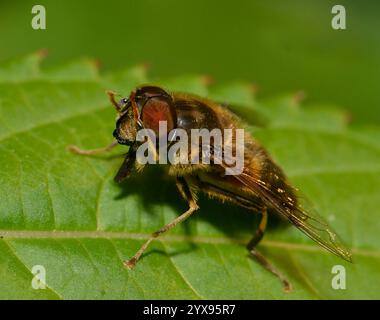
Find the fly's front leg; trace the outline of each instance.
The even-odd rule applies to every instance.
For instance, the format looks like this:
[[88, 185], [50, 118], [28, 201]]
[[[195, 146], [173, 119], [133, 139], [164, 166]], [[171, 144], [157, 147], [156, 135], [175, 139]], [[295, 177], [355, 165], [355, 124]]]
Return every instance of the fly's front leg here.
[[132, 146], [129, 150], [126, 156], [122, 165], [119, 169], [114, 179], [117, 183], [120, 183], [131, 175], [132, 171], [136, 166], [136, 150], [134, 146]]
[[74, 145], [70, 145], [67, 147], [69, 151], [70, 151], [76, 154], [83, 155], [95, 155], [105, 153], [111, 151], [114, 147], [118, 145], [118, 143], [116, 140], [112, 142], [112, 143], [105, 147], [94, 149], [90, 149], [88, 150], [82, 149]]
[[186, 179], [182, 177], [177, 177], [177, 186], [180, 192], [185, 199], [188, 203], [189, 207], [187, 211], [183, 213], [177, 218], [171, 222], [155, 232], [151, 234], [151, 236], [142, 246], [132, 258], [124, 262], [124, 265], [130, 269], [134, 267], [141, 257], [144, 252], [152, 241], [159, 236], [173, 228], [177, 225], [185, 220], [191, 215], [199, 208], [196, 202], [195, 196], [192, 192]]
[[[70, 151], [77, 154], [84, 155], [95, 155], [100, 154], [111, 151], [115, 146], [117, 146], [118, 142], [116, 140], [112, 142], [112, 143], [105, 147], [95, 149], [87, 150], [82, 149], [74, 145], [70, 145], [66, 148]], [[115, 100], [115, 96], [119, 94], [112, 91], [106, 91], [106, 92], [109, 97], [110, 101], [115, 108], [118, 113], [120, 113], [123, 107], [123, 105], [119, 103]]]
[[247, 248], [252, 256], [267, 270], [279, 278], [283, 284], [285, 292], [290, 292], [292, 289], [291, 285], [287, 279], [264, 257], [261, 253], [257, 251], [256, 247], [263, 237], [266, 229], [267, 223], [267, 210], [265, 207], [262, 211], [262, 217], [258, 228], [255, 234], [248, 244], [247, 243]]

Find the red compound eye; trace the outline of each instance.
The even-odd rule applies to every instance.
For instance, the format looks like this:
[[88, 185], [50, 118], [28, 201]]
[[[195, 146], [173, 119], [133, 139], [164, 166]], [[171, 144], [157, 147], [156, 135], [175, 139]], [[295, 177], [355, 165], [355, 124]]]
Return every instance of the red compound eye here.
[[157, 136], [159, 132], [159, 121], [167, 121], [167, 131], [170, 132], [176, 125], [177, 120], [176, 113], [171, 100], [169, 97], [153, 97], [148, 100], [143, 107], [141, 115], [141, 119], [143, 123], [145, 128], [153, 129], [155, 132]]

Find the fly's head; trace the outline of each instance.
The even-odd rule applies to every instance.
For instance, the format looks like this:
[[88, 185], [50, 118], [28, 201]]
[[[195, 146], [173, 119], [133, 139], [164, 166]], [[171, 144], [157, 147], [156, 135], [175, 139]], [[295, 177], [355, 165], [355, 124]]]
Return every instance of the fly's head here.
[[114, 93], [110, 92], [108, 94], [118, 113], [118, 116], [115, 129], [113, 134], [119, 144], [128, 145], [130, 146], [135, 144], [138, 130], [143, 129], [152, 129], [158, 137], [159, 131], [159, 121], [167, 121], [168, 132], [176, 126], [176, 113], [171, 95], [161, 88], [156, 86], [142, 86], [131, 92], [129, 98], [123, 98], [117, 103], [114, 98]]

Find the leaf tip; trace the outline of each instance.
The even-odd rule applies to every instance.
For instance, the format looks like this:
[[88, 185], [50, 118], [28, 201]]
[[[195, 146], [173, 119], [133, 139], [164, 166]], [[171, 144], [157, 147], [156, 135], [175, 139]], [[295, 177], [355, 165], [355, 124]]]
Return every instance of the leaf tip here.
[[43, 48], [38, 50], [37, 50], [35, 54], [38, 58], [41, 61], [47, 57], [49, 53], [49, 50], [47, 48]]
[[209, 86], [215, 83], [215, 81], [213, 77], [209, 75], [204, 75], [200, 76], [200, 79], [203, 85], [208, 86]]
[[292, 97], [292, 99], [295, 105], [299, 106], [306, 98], [307, 96], [305, 92], [305, 91], [300, 90], [296, 92], [295, 92]]

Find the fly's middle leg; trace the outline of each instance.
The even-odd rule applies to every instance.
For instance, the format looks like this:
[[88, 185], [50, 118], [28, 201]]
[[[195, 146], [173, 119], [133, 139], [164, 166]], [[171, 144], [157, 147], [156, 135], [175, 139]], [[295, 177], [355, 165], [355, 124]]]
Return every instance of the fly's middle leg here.
[[141, 257], [144, 252], [148, 247], [151, 242], [162, 234], [170, 230], [180, 223], [187, 219], [191, 215], [199, 208], [196, 202], [195, 196], [193, 195], [187, 182], [182, 176], [177, 179], [177, 186], [180, 192], [187, 202], [189, 206], [188, 210], [183, 213], [177, 218], [160, 229], [155, 232], [151, 234], [151, 236], [141, 247], [132, 258], [124, 262], [124, 265], [130, 269], [134, 267]]

